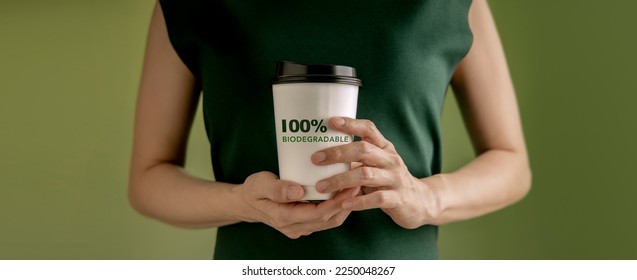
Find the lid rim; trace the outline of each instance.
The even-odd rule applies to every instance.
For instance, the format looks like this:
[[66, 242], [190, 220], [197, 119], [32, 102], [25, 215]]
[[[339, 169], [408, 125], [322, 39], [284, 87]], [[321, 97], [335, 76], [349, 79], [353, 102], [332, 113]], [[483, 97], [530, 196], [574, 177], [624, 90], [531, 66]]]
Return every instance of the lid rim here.
[[314, 82], [323, 83], [336, 83], [354, 85], [361, 87], [362, 85], [361, 80], [356, 77], [356, 69], [352, 67], [340, 65], [324, 64], [312, 64], [314, 65], [303, 64], [287, 61], [277, 61], [276, 77], [272, 80], [272, 84], [301, 83], [310, 83]]
[[272, 84], [280, 84], [303, 83], [330, 83], [345, 84], [354, 85], [362, 87], [362, 84], [360, 79], [353, 78], [349, 77], [344, 77], [322, 76], [324, 77], [316, 76], [311, 77], [297, 76], [290, 77], [273, 79]]

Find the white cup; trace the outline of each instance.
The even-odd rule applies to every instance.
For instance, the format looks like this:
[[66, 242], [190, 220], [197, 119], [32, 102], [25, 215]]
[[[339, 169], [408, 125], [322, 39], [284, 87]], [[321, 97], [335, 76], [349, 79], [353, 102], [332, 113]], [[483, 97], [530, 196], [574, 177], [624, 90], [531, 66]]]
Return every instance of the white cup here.
[[311, 155], [320, 150], [353, 142], [353, 135], [348, 135], [329, 128], [327, 121], [332, 117], [343, 117], [356, 118], [358, 90], [361, 85], [360, 80], [356, 78], [355, 68], [335, 65], [307, 65], [283, 61], [277, 63], [277, 75], [273, 81], [273, 94], [276, 130], [279, 170], [279, 175], [281, 179], [299, 183], [304, 187], [305, 193], [303, 200], [310, 201], [321, 201], [333, 197], [333, 193], [317, 193], [315, 186], [318, 181], [346, 171], [350, 169], [350, 163], [340, 163], [323, 166], [316, 166], [311, 161]]

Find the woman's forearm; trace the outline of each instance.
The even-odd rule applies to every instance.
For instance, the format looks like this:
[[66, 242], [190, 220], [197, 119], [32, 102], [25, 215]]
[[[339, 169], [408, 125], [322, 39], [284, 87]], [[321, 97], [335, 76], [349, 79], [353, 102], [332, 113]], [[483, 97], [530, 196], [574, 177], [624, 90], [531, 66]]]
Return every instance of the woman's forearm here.
[[495, 211], [512, 204], [524, 197], [529, 191], [531, 184], [531, 173], [526, 155], [526, 153], [507, 150], [499, 150], [495, 149], [484, 152], [468, 164], [455, 172], [442, 174], [422, 179], [431, 189], [435, 196], [438, 207], [438, 215], [433, 223], [440, 225], [472, 218]]
[[188, 227], [213, 227], [236, 223], [241, 219], [237, 217], [242, 209], [242, 201], [236, 193], [236, 189], [233, 185], [202, 180], [191, 176], [182, 168], [185, 156], [186, 144], [201, 91], [194, 75], [179, 57], [170, 42], [161, 6], [157, 3], [154, 10], [149, 29], [148, 40], [136, 110], [134, 140], [129, 187], [129, 198], [132, 206], [142, 214], [177, 226]]
[[182, 167], [169, 163], [161, 163], [143, 170], [133, 171], [130, 182], [129, 195], [130, 202], [137, 211], [149, 217], [180, 227], [195, 228], [216, 227], [241, 222], [240, 216], [242, 201], [240, 197], [236, 192], [238, 186], [230, 184], [203, 180], [189, 175]]
[[471, 50], [457, 67], [452, 80], [453, 88], [478, 157], [465, 166], [455, 172], [433, 176], [422, 180], [431, 188], [431, 192], [437, 197], [434, 202], [437, 213], [434, 224], [443, 224], [475, 217], [500, 209], [521, 199], [529, 191], [531, 182], [531, 173], [514, 89], [496, 26], [486, 0], [473, 1], [469, 14], [469, 21], [474, 38]]

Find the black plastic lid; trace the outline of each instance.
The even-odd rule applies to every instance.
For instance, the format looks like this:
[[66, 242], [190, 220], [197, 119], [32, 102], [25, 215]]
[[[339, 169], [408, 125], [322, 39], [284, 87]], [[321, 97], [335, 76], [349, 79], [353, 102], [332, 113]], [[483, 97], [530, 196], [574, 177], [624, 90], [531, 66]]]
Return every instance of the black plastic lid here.
[[286, 61], [278, 61], [276, 69], [276, 76], [273, 80], [272, 84], [299, 83], [338, 83], [358, 86], [362, 86], [361, 80], [356, 77], [356, 70], [352, 67], [336, 65], [309, 65]]

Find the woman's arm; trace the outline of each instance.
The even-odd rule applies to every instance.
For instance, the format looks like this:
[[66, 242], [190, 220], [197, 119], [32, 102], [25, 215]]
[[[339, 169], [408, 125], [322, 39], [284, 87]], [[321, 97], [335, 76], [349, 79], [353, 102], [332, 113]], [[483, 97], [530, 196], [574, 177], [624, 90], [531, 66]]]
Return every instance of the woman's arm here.
[[439, 175], [436, 179], [427, 180], [440, 198], [440, 214], [436, 222], [441, 224], [475, 217], [502, 208], [519, 200], [527, 194], [531, 185], [531, 173], [516, 100], [515, 93], [498, 33], [486, 0], [475, 0], [468, 17], [474, 36], [473, 44], [469, 53], [460, 63], [452, 79], [452, 85], [477, 154], [477, 158], [462, 168], [452, 173]]
[[413, 228], [428, 224], [443, 224], [473, 218], [499, 209], [518, 201], [529, 191], [531, 175], [514, 91], [497, 31], [487, 4], [485, 0], [474, 0], [468, 17], [475, 38], [471, 50], [459, 65], [454, 75], [452, 83], [477, 153], [477, 158], [459, 170], [449, 173], [418, 179], [411, 175], [393, 146], [370, 121], [344, 118], [336, 118], [329, 120], [332, 127], [345, 133], [360, 136], [362, 141], [324, 150], [313, 155], [312, 159], [315, 164], [324, 165], [340, 162], [362, 162], [359, 167], [319, 182], [316, 188], [321, 192], [335, 191], [359, 185], [363, 186], [364, 194], [344, 201], [343, 208], [351, 210], [362, 210], [380, 207], [398, 224], [406, 228]]
[[132, 160], [130, 172], [129, 197], [132, 206], [142, 214], [177, 226], [198, 228], [223, 226], [243, 221], [266, 223], [292, 239], [317, 231], [340, 226], [350, 212], [339, 207], [343, 200], [355, 194], [358, 189], [341, 192], [333, 199], [320, 204], [294, 203], [303, 197], [303, 188], [298, 184], [280, 180], [270, 172], [259, 172], [248, 177], [243, 184], [236, 185], [199, 179], [188, 174], [183, 168], [187, 139], [200, 93], [193, 75], [180, 59], [170, 43], [161, 7], [158, 2], [154, 10], [150, 26], [145, 59], [137, 103]]
[[157, 4], [153, 13], [149, 31], [145, 57], [137, 102], [132, 160], [130, 172], [129, 197], [132, 205], [135, 209], [144, 214], [174, 225], [188, 227], [205, 227], [220, 226], [235, 223], [241, 220], [231, 211], [238, 202], [234, 187], [228, 184], [210, 182], [189, 176], [183, 168], [187, 140], [199, 96], [200, 89], [196, 87], [195, 78], [178, 56], [170, 45], [161, 7]]

